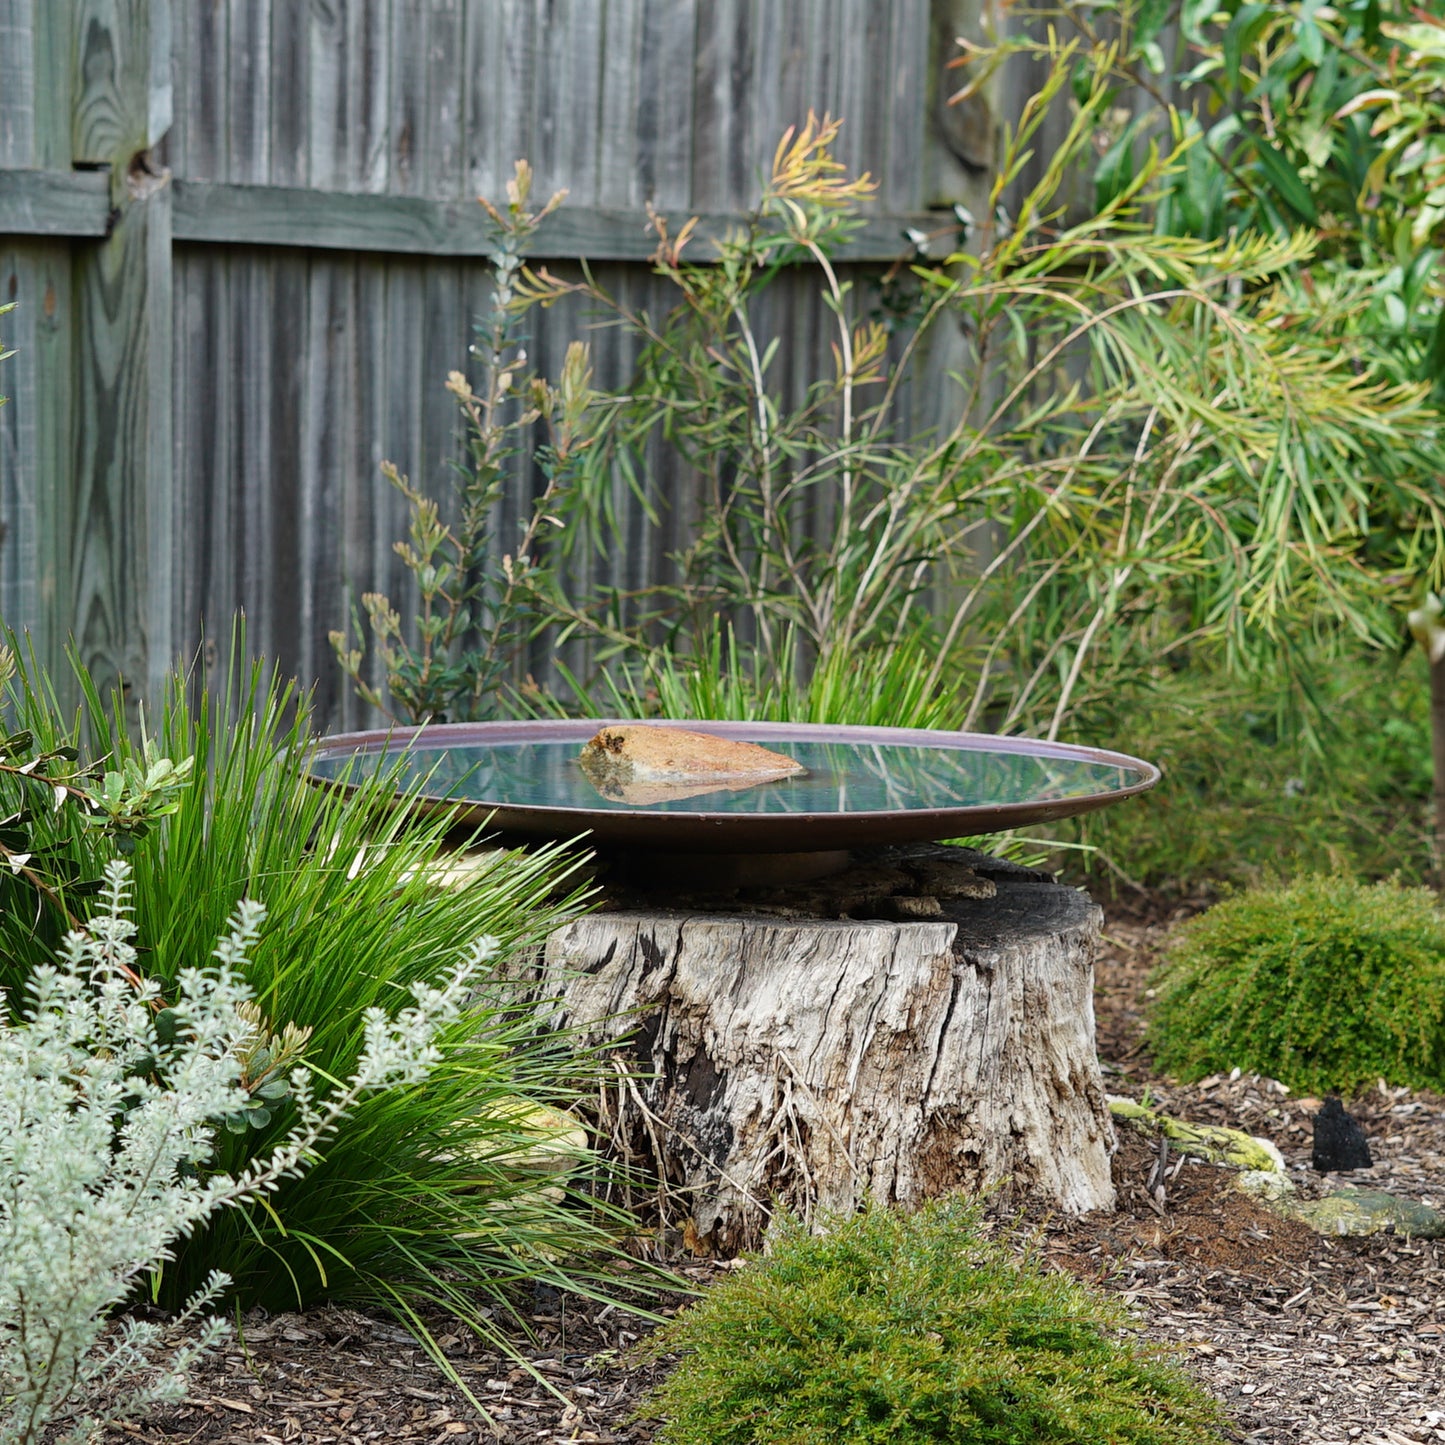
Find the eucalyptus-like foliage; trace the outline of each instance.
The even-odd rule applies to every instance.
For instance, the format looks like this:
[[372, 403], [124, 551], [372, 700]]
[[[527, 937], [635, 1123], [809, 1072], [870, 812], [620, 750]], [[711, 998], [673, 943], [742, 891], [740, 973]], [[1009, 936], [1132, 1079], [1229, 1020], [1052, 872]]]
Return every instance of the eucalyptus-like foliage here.
[[[1318, 635], [1344, 627], [1374, 645], [1404, 643], [1408, 616], [1419, 614], [1445, 579], [1445, 539], [1440, 498], [1445, 466], [1445, 189], [1445, 21], [1438, 8], [1365, 0], [1323, 5], [1304, 0], [1282, 4], [1063, 0], [1014, 7], [1023, 19], [1072, 29], [1085, 39], [1073, 80], [1103, 89], [1108, 101], [1106, 140], [1093, 175], [1100, 206], [1133, 178], [1147, 137], [1169, 134], [1188, 142], [1179, 166], [1166, 178], [1150, 218], [1159, 236], [1216, 239], [1245, 232], [1309, 235], [1311, 252], [1276, 281], [1278, 325], [1347, 359], [1362, 385], [1384, 395], [1408, 386], [1419, 396], [1406, 425], [1362, 426], [1352, 417], [1353, 445], [1339, 454], [1356, 473], [1353, 486], [1330, 486], [1331, 500], [1307, 517], [1297, 528], [1277, 527], [1276, 560], [1293, 540], [1316, 569], [1298, 595], [1296, 632]], [[1445, 868], [1445, 656], [1430, 649], [1427, 630], [1409, 625], [1430, 656], [1436, 774], [1436, 869]], [[1296, 584], [1295, 569], [1278, 561], [1269, 572], [1267, 605]], [[1288, 655], [1275, 633], [1266, 638], [1275, 660]], [[1023, 39], [1013, 47], [1046, 49], [1048, 42]]]
[[[1150, 152], [1097, 214], [1072, 220], [1063, 204], [1067, 177], [1084, 160], [1111, 103], [1110, 56], [1051, 41], [1049, 77], [1007, 137], [988, 222], [944, 267], [915, 264], [912, 325], [889, 335], [830, 259], [867, 184], [843, 181], [828, 149], [837, 126], [817, 122], [780, 146], [758, 215], [708, 262], [688, 263], [665, 224], [655, 264], [681, 296], [665, 319], [627, 310], [593, 281], [564, 282], [541, 270], [529, 283], [533, 301], [580, 294], [647, 341], [625, 416], [592, 451], [595, 515], [612, 478], [603, 464], [665, 436], [701, 478], [710, 503], [691, 545], [677, 557], [679, 582], [654, 589], [651, 613], [638, 617], [636, 599], [575, 597], [557, 568], [544, 601], [561, 627], [621, 654], [662, 634], [673, 652], [705, 658], [717, 614], [739, 619], [772, 674], [924, 640], [926, 692], [956, 692], [952, 714], [963, 726], [1036, 727], [1055, 736], [1092, 687], [1110, 688], [1139, 659], [1216, 638], [1248, 662], [1300, 627], [1341, 626], [1377, 640], [1389, 633], [1392, 586], [1368, 554], [1381, 513], [1421, 512], [1434, 539], [1426, 565], [1441, 566], [1444, 509], [1427, 472], [1431, 419], [1420, 387], [1363, 374], [1329, 315], [1304, 304], [1298, 279], [1316, 250], [1308, 234], [1243, 232], [1222, 240], [1155, 234], [1150, 209], [1188, 158], [1190, 140]], [[762, 297], [782, 266], [811, 263], [836, 326], [835, 374], [816, 380], [790, 411], [778, 399], [790, 340], [759, 331]], [[899, 396], [935, 328], [961, 322], [971, 344], [952, 429], [929, 435], [899, 434]], [[1011, 217], [1002, 208], [1047, 115], [1079, 74], [1091, 77], [1067, 135]]]
[[[165, 1359], [158, 1358], [169, 1331], [131, 1319], [106, 1338], [107, 1319], [145, 1277], [172, 1261], [183, 1240], [219, 1211], [251, 1205], [302, 1173], [345, 1116], [367, 1092], [422, 1083], [441, 1060], [435, 1035], [462, 1012], [468, 982], [496, 945], [479, 939], [438, 988], [418, 984], [414, 1003], [388, 1013], [370, 1008], [363, 1023], [365, 1042], [351, 1074], [317, 1098], [309, 1069], [297, 1068], [289, 1083], [295, 1111], [283, 1134], [234, 1172], [216, 1169], [216, 1120], [248, 1104], [240, 1054], [252, 1029], [243, 974], [265, 919], [265, 908], [250, 899], [241, 901], [207, 968], [193, 962], [178, 970], [168, 1001], [157, 980], [139, 977], [128, 866], [115, 860], [106, 868], [101, 907], [86, 932], [68, 935], [55, 962], [31, 971], [19, 1020], [0, 1020], [0, 1445], [38, 1445], [49, 1438], [78, 1443], [99, 1437], [102, 1419], [127, 1418], [183, 1391], [185, 1370], [225, 1332], [215, 1319]], [[178, 1323], [182, 1326], [217, 1299], [229, 1278], [213, 1269], [191, 1298]]]
[[[1275, 663], [1312, 630], [1383, 641], [1395, 632], [1402, 557], [1436, 578], [1445, 566], [1445, 510], [1432, 471], [1437, 423], [1422, 382], [1381, 372], [1347, 323], [1369, 295], [1340, 274], [1311, 287], [1321, 239], [1302, 228], [1239, 226], [1223, 234], [1170, 235], [1155, 223], [1200, 153], [1200, 140], [1178, 111], [1135, 144], [1088, 215], [1068, 201], [1119, 107], [1120, 76], [1137, 52], [1088, 30], [1082, 38], [1020, 40], [963, 55], [965, 91], [1022, 48], [1046, 63], [1045, 81], [1006, 133], [987, 215], [946, 261], [899, 264], [875, 289], [838, 259], [874, 183], [845, 175], [831, 151], [839, 123], [814, 117], [779, 143], [756, 213], [705, 253], [694, 222], [655, 217], [655, 269], [677, 298], [664, 315], [628, 306], [585, 268], [579, 281], [524, 267], [511, 283], [513, 313], [570, 299], [640, 343], [638, 368], [626, 387], [604, 394], [589, 379], [567, 486], [549, 495], [548, 527], [529, 534], [529, 568], [516, 582], [533, 638], [589, 643], [593, 671], [572, 681], [593, 703], [638, 692], [631, 679], [702, 674], [729, 625], [751, 650], [748, 670], [799, 702], [815, 667], [868, 668], [906, 648], [924, 693], [956, 724], [1059, 734], [1077, 712], [1146, 666], [1208, 644], [1243, 668]], [[654, 520], [674, 503], [679, 468], [703, 499], [700, 517], [663, 576], [633, 594], [594, 585], [591, 556], [626, 544], [616, 502], [632, 488]], [[833, 335], [831, 369], [798, 382], [800, 339], [769, 330], [770, 291], [783, 273], [815, 277]], [[911, 381], [931, 369], [945, 328], [961, 328], [968, 347], [944, 425], [920, 432], [907, 421]], [[757, 712], [759, 687], [728, 683], [695, 701]], [[1070, 126], [1052, 154], [1035, 155], [1045, 117], [1069, 108]], [[517, 701], [540, 710], [559, 705], [534, 686]]]

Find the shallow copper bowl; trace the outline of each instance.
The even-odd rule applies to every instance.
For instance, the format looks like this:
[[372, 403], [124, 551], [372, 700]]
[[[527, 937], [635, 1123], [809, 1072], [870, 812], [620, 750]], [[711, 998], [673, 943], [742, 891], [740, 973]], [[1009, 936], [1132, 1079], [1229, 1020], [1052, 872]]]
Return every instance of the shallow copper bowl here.
[[[448, 796], [423, 789], [413, 806], [452, 811], [460, 824], [488, 824], [507, 837], [531, 841], [579, 839], [601, 848], [690, 853], [794, 853], [946, 839], [994, 833], [1092, 811], [1150, 789], [1162, 776], [1154, 765], [1120, 753], [1038, 740], [937, 730], [757, 722], [648, 721], [648, 725], [677, 727], [779, 748], [803, 742], [866, 749], [910, 748], [1094, 765], [1118, 770], [1118, 785], [1088, 793], [1007, 801], [883, 809], [748, 812], [723, 810], [702, 796], [687, 807], [545, 805], [503, 796]], [[439, 725], [334, 735], [318, 743], [313, 765], [330, 771], [358, 755], [410, 753], [420, 763], [444, 750], [473, 749], [492, 751], [529, 743], [571, 743], [578, 748], [610, 719], [586, 719]], [[317, 774], [314, 781], [336, 785], [335, 780]]]

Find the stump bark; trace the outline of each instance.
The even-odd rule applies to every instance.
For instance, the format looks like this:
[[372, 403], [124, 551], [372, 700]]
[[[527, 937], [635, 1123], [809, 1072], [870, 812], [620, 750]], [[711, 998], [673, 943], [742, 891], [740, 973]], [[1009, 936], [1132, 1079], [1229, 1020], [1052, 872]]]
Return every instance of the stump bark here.
[[[1036, 873], [965, 850], [933, 846], [865, 860], [834, 887], [856, 917], [801, 916], [796, 901], [754, 894], [697, 908], [629, 907], [582, 917], [550, 936], [543, 960], [543, 985], [589, 1042], [609, 1045], [617, 1079], [611, 1120], [623, 1149], [686, 1198], [688, 1242], [723, 1254], [756, 1244], [773, 1209], [851, 1211], [868, 1198], [908, 1207], [953, 1189], [998, 1186], [1040, 1194], [1070, 1213], [1110, 1207], [1113, 1134], [1094, 1047], [1092, 962], [1103, 915], [1086, 895]], [[858, 885], [881, 875], [913, 881], [884, 892]], [[813, 884], [804, 902], [815, 911], [829, 907]]]

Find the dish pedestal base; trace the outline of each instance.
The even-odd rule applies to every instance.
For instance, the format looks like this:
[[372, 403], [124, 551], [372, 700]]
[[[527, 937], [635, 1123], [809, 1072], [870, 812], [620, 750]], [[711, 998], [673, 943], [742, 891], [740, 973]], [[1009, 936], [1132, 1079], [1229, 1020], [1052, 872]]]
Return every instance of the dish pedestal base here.
[[757, 1244], [774, 1207], [850, 1212], [867, 1198], [911, 1208], [953, 1189], [990, 1186], [1041, 1195], [1069, 1213], [1113, 1206], [1110, 1160], [1114, 1137], [1094, 1048], [1093, 961], [1103, 914], [1087, 896], [1044, 875], [971, 852], [931, 847], [926, 858], [894, 863], [917, 869], [958, 853], [961, 870], [982, 883], [969, 896], [929, 897], [937, 912], [899, 918], [896, 895], [880, 917], [800, 916], [796, 907], [760, 912], [629, 906], [580, 918], [549, 937], [540, 967], [540, 987], [588, 1042], [610, 1046], [614, 1081], [604, 1097], [604, 1117], [618, 1152], [658, 1176], [674, 1222], [697, 1252], [727, 1254]]

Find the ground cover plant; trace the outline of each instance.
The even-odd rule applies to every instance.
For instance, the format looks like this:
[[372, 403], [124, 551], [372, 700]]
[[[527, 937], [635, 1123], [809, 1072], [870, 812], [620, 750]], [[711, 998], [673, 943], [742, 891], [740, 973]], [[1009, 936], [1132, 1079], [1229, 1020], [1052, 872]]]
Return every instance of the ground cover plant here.
[[1127, 1315], [1066, 1278], [982, 1235], [980, 1207], [955, 1196], [909, 1217], [878, 1207], [816, 1233], [794, 1220], [775, 1229], [767, 1253], [718, 1285], [649, 1341], [649, 1350], [682, 1352], [680, 1362], [648, 1404], [665, 1418], [657, 1438], [676, 1445], [847, 1445], [853, 1442], [989, 1442], [1106, 1440], [1133, 1445], [1200, 1445], [1221, 1440], [1218, 1408], [1183, 1375], [1126, 1336]]
[[434, 1034], [462, 1010], [469, 974], [484, 961], [489, 939], [454, 967], [440, 990], [418, 984], [410, 1006], [369, 1010], [353, 1073], [316, 1098], [312, 1072], [298, 1067], [286, 1079], [293, 1106], [286, 1130], [234, 1172], [215, 1167], [220, 1122], [252, 1106], [243, 1059], [256, 1025], [241, 975], [266, 914], [254, 900], [242, 899], [208, 966], [202, 958], [176, 972], [168, 999], [157, 980], [140, 978], [129, 905], [130, 869], [117, 859], [106, 866], [101, 904], [86, 933], [71, 932], [54, 962], [31, 970], [18, 1018], [0, 1018], [0, 1443], [34, 1445], [51, 1438], [73, 1445], [99, 1437], [102, 1419], [127, 1419], [160, 1400], [180, 1398], [186, 1370], [218, 1340], [225, 1327], [213, 1319], [165, 1359], [161, 1347], [216, 1302], [229, 1281], [223, 1270], [204, 1277], [169, 1332], [133, 1318], [106, 1340], [106, 1320], [146, 1276], [164, 1268], [186, 1236], [225, 1208], [246, 1208], [301, 1172], [347, 1114], [368, 1093], [422, 1082], [439, 1060]]
[[1278, 1079], [1297, 1092], [1352, 1094], [1376, 1083], [1445, 1090], [1445, 922], [1435, 893], [1386, 883], [1363, 885], [1346, 878], [1318, 877], [1258, 889], [1227, 899], [1182, 928], [1154, 984], [1158, 991], [1149, 1035], [1159, 1067], [1187, 1080], [1237, 1068]]
[[[623, 1221], [584, 1195], [581, 1185], [596, 1162], [555, 1109], [576, 1099], [589, 1082], [589, 1059], [536, 1020], [496, 964], [574, 912], [579, 898], [564, 851], [492, 852], [444, 887], [431, 877], [448, 819], [406, 820], [389, 806], [396, 779], [384, 773], [355, 778], [352, 792], [315, 788], [305, 780], [310, 718], [305, 699], [258, 668], [234, 677], [228, 698], [190, 700], [185, 679], [176, 679], [155, 724], [149, 754], [194, 762], [164, 812], [140, 837], [127, 837], [139, 972], [168, 998], [244, 897], [266, 909], [240, 968], [254, 999], [250, 1033], [240, 1053], [247, 1103], [226, 1116], [212, 1167], [235, 1174], [276, 1146], [291, 1127], [295, 1104], [286, 1083], [292, 1064], [303, 1060], [321, 1079], [347, 1079], [366, 1044], [368, 1014], [442, 978], [469, 941], [488, 938], [495, 962], [475, 980], [465, 1008], [438, 1036], [439, 1058], [425, 1081], [359, 1101], [304, 1177], [282, 1181], [267, 1197], [214, 1218], [188, 1236], [147, 1282], [153, 1301], [177, 1309], [217, 1268], [229, 1275], [228, 1298], [242, 1308], [288, 1309], [337, 1299], [389, 1309], [420, 1330], [419, 1310], [439, 1306], [464, 1326], [500, 1337], [508, 1311], [539, 1282], [582, 1292], [605, 1289], [605, 1255]], [[9, 873], [0, 921], [0, 979], [16, 1009], [36, 969], [75, 913], [85, 918], [93, 904], [86, 882], [102, 874], [117, 841], [71, 808], [31, 808], [34, 858], [49, 870], [45, 890]], [[11, 714], [41, 749], [85, 742], [116, 771], [146, 763], [146, 743], [127, 736], [122, 709], [105, 705], [82, 673], [79, 727], [61, 718], [33, 672], [12, 689]], [[6, 775], [0, 785], [52, 792], [55, 785]], [[558, 1166], [575, 1171], [576, 1190], [564, 1189]]]

